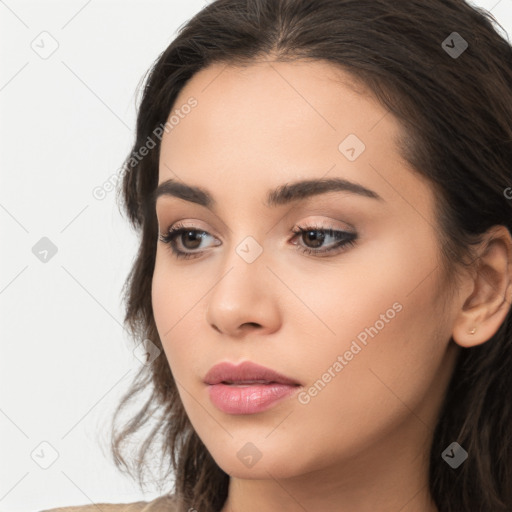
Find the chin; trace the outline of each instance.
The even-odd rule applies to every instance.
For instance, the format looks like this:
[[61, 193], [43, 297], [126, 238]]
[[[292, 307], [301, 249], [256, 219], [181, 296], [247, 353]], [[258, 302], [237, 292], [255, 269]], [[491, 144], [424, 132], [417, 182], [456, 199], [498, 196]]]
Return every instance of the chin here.
[[[262, 442], [251, 443], [245, 440], [241, 442], [234, 442], [226, 448], [226, 444], [217, 446], [219, 448], [210, 452], [218, 466], [226, 473], [233, 477], [243, 479], [262, 479], [267, 480], [272, 477], [282, 479], [294, 477], [312, 470], [307, 461], [297, 459], [297, 451], [286, 446], [276, 447], [268, 443], [264, 446]], [[232, 456], [228, 455], [232, 449]]]

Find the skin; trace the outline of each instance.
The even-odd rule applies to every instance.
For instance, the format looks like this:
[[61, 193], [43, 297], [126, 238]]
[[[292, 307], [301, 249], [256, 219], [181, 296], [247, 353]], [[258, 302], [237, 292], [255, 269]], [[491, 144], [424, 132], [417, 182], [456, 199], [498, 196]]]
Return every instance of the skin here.
[[[160, 156], [159, 183], [171, 178], [207, 189], [218, 203], [214, 210], [172, 196], [159, 197], [156, 206], [160, 235], [178, 222], [208, 233], [200, 246], [178, 236], [178, 249], [201, 254], [196, 258], [178, 260], [164, 243], [158, 240], [152, 295], [155, 322], [189, 420], [217, 463], [230, 477], [229, 495], [222, 512], [331, 510], [357, 512], [437, 512], [428, 490], [428, 455], [439, 408], [461, 346], [470, 346], [487, 341], [503, 321], [510, 305], [511, 244], [508, 232], [496, 229], [494, 242], [479, 254], [485, 274], [466, 273], [455, 290], [448, 289], [441, 264], [432, 187], [400, 158], [394, 142], [401, 129], [396, 119], [360, 87], [354, 87], [349, 75], [323, 61], [283, 63], [265, 59], [246, 68], [214, 64], [193, 76], [175, 102], [176, 109], [193, 95], [199, 105], [163, 137]], [[355, 355], [306, 405], [293, 396], [256, 415], [232, 415], [221, 412], [211, 403], [203, 377], [219, 361], [253, 361], [298, 380], [306, 392], [350, 347], [357, 335], [374, 324], [397, 302], [403, 308]], [[267, 190], [299, 179], [342, 177], [377, 192], [382, 201], [339, 190], [271, 208], [264, 206]], [[316, 249], [310, 238], [290, 231], [299, 225], [357, 231], [356, 243], [330, 255], [303, 254], [298, 247]], [[349, 161], [337, 148], [348, 134], [356, 134], [367, 147], [354, 162]], [[257, 241], [263, 253], [249, 264], [235, 250], [248, 235]], [[236, 454], [249, 441], [263, 456], [251, 468], [243, 464]], [[335, 246], [336, 240], [327, 236], [321, 249]]]

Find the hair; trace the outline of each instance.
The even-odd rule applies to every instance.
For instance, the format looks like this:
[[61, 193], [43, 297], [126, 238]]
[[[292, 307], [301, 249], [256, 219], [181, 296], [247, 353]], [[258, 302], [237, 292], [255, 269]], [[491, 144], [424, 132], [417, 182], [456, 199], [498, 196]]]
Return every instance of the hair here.
[[[323, 60], [346, 72], [366, 88], [400, 122], [404, 135], [396, 142], [402, 157], [418, 175], [427, 178], [436, 193], [436, 217], [439, 227], [439, 244], [447, 285], [457, 282], [456, 270], [476, 262], [471, 249], [491, 227], [501, 225], [512, 231], [511, 201], [504, 191], [512, 182], [512, 46], [495, 28], [496, 19], [487, 11], [460, 0], [217, 0], [208, 5], [181, 27], [168, 48], [160, 54], [146, 76], [138, 112], [135, 143], [125, 161], [119, 194], [129, 220], [141, 238], [138, 253], [122, 290], [126, 308], [124, 321], [136, 343], [147, 338], [163, 351], [153, 316], [151, 293], [158, 227], [151, 195], [157, 185], [160, 142], [142, 160], [133, 158], [158, 126], [165, 125], [180, 91], [195, 73], [213, 63], [244, 66], [269, 57], [276, 61]], [[461, 349], [434, 431], [429, 463], [429, 491], [440, 512], [482, 511], [503, 512], [512, 510], [512, 320], [510, 311], [493, 337], [478, 346]], [[160, 462], [166, 470], [159, 484], [174, 474], [174, 491], [183, 512], [192, 506], [202, 512], [220, 511], [227, 497], [229, 476], [218, 466], [194, 430], [186, 414], [166, 358], [162, 356], [141, 368], [115, 411], [112, 426], [112, 453], [117, 467], [136, 477], [142, 487], [151, 446], [157, 445]], [[455, 440], [468, 452], [468, 459], [455, 470], [441, 458], [442, 452]], [[124, 446], [150, 419], [154, 426], [138, 449], [136, 457], [123, 458]], [[116, 430], [118, 415], [145, 390], [150, 394], [138, 413]], [[442, 44], [456, 30], [468, 43], [467, 49], [457, 57], [448, 54]]]

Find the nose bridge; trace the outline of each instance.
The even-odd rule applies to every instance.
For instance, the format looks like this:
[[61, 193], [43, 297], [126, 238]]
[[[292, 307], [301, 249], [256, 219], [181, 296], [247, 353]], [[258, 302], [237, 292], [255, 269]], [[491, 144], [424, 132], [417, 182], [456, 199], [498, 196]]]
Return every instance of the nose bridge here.
[[251, 235], [238, 235], [233, 231], [229, 250], [223, 257], [222, 269], [219, 273], [219, 278], [208, 297], [207, 320], [209, 324], [216, 327], [222, 332], [235, 332], [244, 324], [258, 324], [268, 329], [278, 318], [277, 305], [272, 297], [272, 287], [268, 285], [268, 280], [271, 275], [267, 268], [267, 259], [262, 244]]
[[225, 259], [224, 263], [226, 270], [234, 266], [240, 271], [249, 273], [255, 264], [259, 268], [264, 258], [264, 251], [265, 239], [267, 235], [268, 228], [262, 220], [263, 219], [262, 212], [247, 199], [246, 204], [241, 204], [242, 199], [238, 200], [239, 214], [233, 215], [228, 235], [229, 240], [227, 244], [229, 246], [228, 253], [223, 256]]
[[[237, 295], [242, 293], [245, 297], [249, 293], [258, 291], [261, 292], [258, 285], [267, 280], [263, 275], [268, 271], [265, 265], [265, 261], [263, 245], [251, 235], [243, 236], [238, 236], [238, 242], [236, 236], [233, 232], [233, 238], [229, 249], [224, 257], [222, 276], [221, 280], [216, 288], [222, 289], [226, 288]], [[247, 290], [243, 287], [250, 287]], [[244, 297], [239, 297], [240, 301]]]

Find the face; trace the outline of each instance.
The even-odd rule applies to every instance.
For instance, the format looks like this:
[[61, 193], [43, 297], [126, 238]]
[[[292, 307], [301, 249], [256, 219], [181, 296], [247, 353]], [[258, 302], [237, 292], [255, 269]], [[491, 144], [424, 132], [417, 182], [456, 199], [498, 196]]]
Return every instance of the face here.
[[[243, 68], [215, 64], [196, 74], [182, 90], [173, 108], [180, 113], [162, 139], [158, 185], [172, 179], [181, 186], [157, 197], [156, 208], [160, 235], [184, 227], [168, 244], [158, 239], [152, 291], [153, 317], [189, 420], [219, 466], [230, 475], [247, 478], [292, 477], [366, 456], [384, 446], [394, 449], [408, 443], [418, 455], [434, 427], [440, 401], [453, 367], [453, 349], [449, 342], [454, 314], [443, 284], [432, 188], [400, 158], [395, 143], [401, 127], [391, 114], [360, 88], [351, 86], [350, 76], [325, 62], [259, 63]], [[300, 385], [263, 409], [256, 408], [241, 414], [220, 409], [210, 398], [210, 386], [203, 381], [210, 368], [220, 362], [238, 363], [250, 360], [288, 377]], [[184, 194], [184, 185], [198, 187], [212, 198], [207, 205], [204, 195]], [[328, 187], [314, 186], [314, 180], [333, 180]], [[299, 181], [309, 182], [302, 188], [293, 186]], [[255, 401], [262, 389], [253, 388]], [[194, 108], [182, 107], [193, 100]]]

